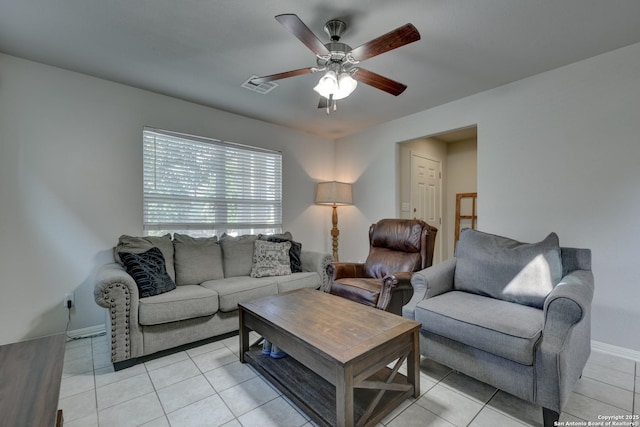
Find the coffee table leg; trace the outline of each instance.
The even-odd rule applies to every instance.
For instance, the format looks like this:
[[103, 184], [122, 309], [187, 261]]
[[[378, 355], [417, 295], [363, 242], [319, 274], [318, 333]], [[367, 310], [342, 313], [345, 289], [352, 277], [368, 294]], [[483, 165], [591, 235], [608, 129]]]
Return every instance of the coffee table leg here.
[[337, 367], [336, 398], [336, 423], [338, 427], [354, 427], [354, 421], [353, 370], [351, 366], [347, 366], [345, 367]]
[[245, 363], [245, 354], [249, 349], [249, 329], [244, 324], [244, 318], [245, 314], [244, 310], [240, 307], [239, 314], [239, 358], [241, 363]]
[[407, 377], [408, 381], [412, 384], [414, 388], [413, 397], [417, 399], [420, 395], [420, 374], [419, 376], [420, 368], [420, 360], [419, 337], [419, 332], [415, 331], [412, 335], [413, 347], [407, 358]]

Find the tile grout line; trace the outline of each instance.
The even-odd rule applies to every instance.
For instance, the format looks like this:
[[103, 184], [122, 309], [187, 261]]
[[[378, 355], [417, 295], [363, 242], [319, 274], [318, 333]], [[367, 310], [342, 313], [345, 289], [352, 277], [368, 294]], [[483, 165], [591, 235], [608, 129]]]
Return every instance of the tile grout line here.
[[[153, 381], [149, 372], [148, 366], [143, 362], [144, 367], [146, 374], [147, 375], [152, 386], [157, 399], [162, 409], [164, 415], [164, 419], [166, 420], [169, 425], [171, 425], [170, 421], [169, 420], [168, 415], [158, 393], [158, 391], [154, 382]], [[163, 417], [159, 417], [152, 420], [148, 422], [153, 421], [161, 418]], [[172, 365], [170, 364], [171, 365], [166, 365], [168, 366]]]
[[636, 362], [634, 366], [634, 384], [633, 386], [634, 390], [632, 396], [632, 415], [638, 415], [638, 411], [636, 409], [636, 394], [637, 392], [636, 385], [638, 382], [638, 367], [640, 364], [640, 362]]
[[98, 427], [100, 426], [100, 421], [98, 405], [97, 386], [96, 373], [94, 353], [94, 340], [92, 336], [90, 339], [91, 355], [92, 371], [93, 375], [94, 391], [95, 411], [96, 423]]
[[496, 388], [492, 395], [490, 397], [483, 405], [481, 408], [468, 423], [467, 426], [470, 426], [473, 422], [486, 407], [487, 409], [488, 404], [496, 395], [500, 390]]
[[[634, 406], [634, 401], [635, 395], [634, 391], [632, 391], [607, 383], [603, 381], [588, 377], [584, 377], [591, 380], [608, 386], [613, 387], [624, 392], [631, 392], [632, 396], [632, 407], [631, 412], [633, 412]], [[604, 401], [594, 397], [589, 396], [574, 390], [573, 392], [586, 398], [591, 399], [609, 406], [622, 410], [626, 411], [626, 409]], [[633, 387], [635, 390], [635, 382]], [[635, 373], [635, 367], [634, 370]], [[635, 374], [634, 377], [635, 380]]]
[[[258, 406], [241, 415], [244, 415], [254, 410], [264, 406], [269, 403], [274, 401], [277, 399], [282, 397], [284, 401], [290, 405], [294, 410], [302, 415], [306, 422], [301, 426], [304, 426], [309, 423], [306, 416], [299, 411], [301, 411], [296, 405], [292, 405], [293, 402], [289, 403], [285, 396], [259, 373], [252, 366], [248, 365], [250, 369], [256, 373], [256, 377], [259, 378], [275, 391], [277, 395], [272, 399]], [[240, 421], [238, 416], [235, 415], [224, 399], [220, 395], [220, 398], [225, 405], [233, 415], [235, 420], [241, 425], [243, 424]], [[239, 362], [239, 353], [242, 349], [238, 348], [238, 354], [225, 343], [223, 342], [224, 346], [237, 357]], [[246, 383], [254, 378], [251, 378], [234, 385], [234, 387], [241, 384]], [[203, 374], [206, 380], [210, 383], [207, 377]], [[215, 392], [215, 387], [211, 384], [214, 389]], [[228, 363], [230, 364], [234, 362]], [[220, 394], [216, 392], [218, 395]]]

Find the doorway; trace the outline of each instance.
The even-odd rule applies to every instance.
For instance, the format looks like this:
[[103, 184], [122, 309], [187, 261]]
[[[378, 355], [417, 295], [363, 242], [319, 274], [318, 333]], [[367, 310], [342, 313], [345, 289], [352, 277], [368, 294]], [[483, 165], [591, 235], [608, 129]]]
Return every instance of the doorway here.
[[[455, 211], [456, 193], [464, 193], [477, 192], [477, 128], [476, 125], [404, 142], [398, 143], [398, 210], [400, 218], [421, 218], [438, 229], [434, 259], [434, 264], [450, 258], [454, 256]], [[425, 173], [424, 178], [419, 175]], [[435, 181], [436, 176], [440, 182]]]
[[[440, 229], [442, 222], [442, 169], [441, 160], [430, 158], [418, 153], [412, 151], [411, 156], [410, 175], [411, 189], [410, 206], [411, 218], [416, 219], [421, 219], [430, 225]], [[442, 261], [437, 254], [442, 254], [442, 239], [440, 235], [436, 234], [435, 250], [434, 255], [434, 263]]]

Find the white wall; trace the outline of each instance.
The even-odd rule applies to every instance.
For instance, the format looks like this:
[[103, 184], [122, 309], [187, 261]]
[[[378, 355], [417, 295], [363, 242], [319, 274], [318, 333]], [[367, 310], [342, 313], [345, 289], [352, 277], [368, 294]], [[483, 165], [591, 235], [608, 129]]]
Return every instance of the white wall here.
[[72, 310], [71, 330], [104, 324], [104, 310], [94, 303], [91, 277], [97, 266], [111, 260], [111, 248], [121, 234], [141, 235], [142, 231], [142, 128], [151, 126], [283, 151], [283, 223], [305, 249], [329, 251], [330, 216], [326, 210], [313, 204], [315, 181], [333, 179], [333, 142], [306, 134], [130, 87], [0, 54], [0, 302], [0, 344], [65, 331], [67, 311], [61, 303], [65, 292], [75, 292], [76, 308]]
[[355, 206], [341, 215], [341, 252], [343, 260], [366, 258], [366, 231], [369, 223], [396, 213], [396, 172], [393, 166], [396, 153], [396, 143], [474, 124], [478, 125], [478, 182], [480, 229], [509, 236], [526, 241], [540, 241], [551, 231], [557, 231], [562, 245], [592, 248], [596, 288], [593, 306], [592, 335], [597, 341], [640, 351], [640, 309], [640, 286], [637, 269], [637, 240], [640, 236], [640, 177], [638, 163], [640, 156], [640, 44], [636, 44], [391, 122], [336, 142], [336, 175], [353, 179]]

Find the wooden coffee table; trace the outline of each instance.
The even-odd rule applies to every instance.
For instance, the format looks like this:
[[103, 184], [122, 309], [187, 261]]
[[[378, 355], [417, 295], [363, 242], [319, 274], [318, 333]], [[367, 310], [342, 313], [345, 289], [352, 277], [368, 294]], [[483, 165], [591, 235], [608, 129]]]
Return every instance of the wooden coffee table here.
[[[239, 304], [240, 340], [240, 362], [248, 362], [321, 426], [373, 426], [409, 396], [418, 397], [420, 393], [419, 368], [419, 323], [316, 290], [302, 289]], [[249, 330], [255, 331], [285, 351], [288, 357], [275, 359], [261, 354], [261, 347], [249, 347]], [[397, 372], [406, 359], [407, 376]], [[392, 368], [386, 367], [395, 361]]]

